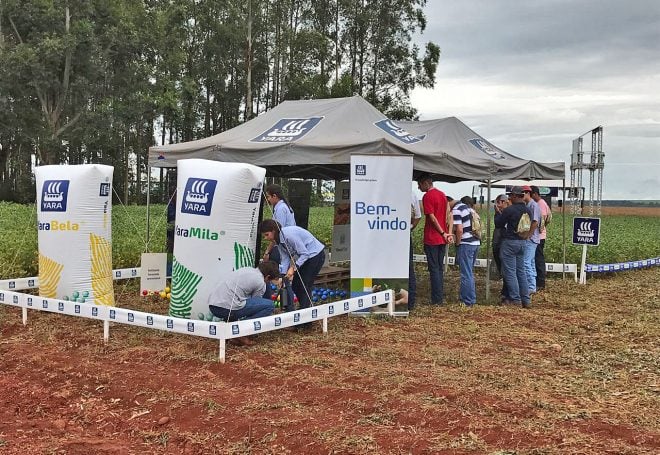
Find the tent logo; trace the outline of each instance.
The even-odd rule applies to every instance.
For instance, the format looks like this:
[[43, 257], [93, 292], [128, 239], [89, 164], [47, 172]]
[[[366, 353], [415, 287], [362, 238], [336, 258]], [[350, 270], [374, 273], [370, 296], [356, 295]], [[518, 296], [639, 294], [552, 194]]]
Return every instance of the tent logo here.
[[214, 194], [216, 189], [217, 181], [213, 180], [197, 178], [189, 178], [186, 184], [181, 208], [181, 212], [197, 215], [210, 216]]
[[360, 176], [366, 176], [366, 165], [364, 165], [356, 164], [355, 169], [355, 175]]
[[506, 157], [499, 151], [493, 146], [485, 140], [480, 138], [476, 138], [474, 139], [470, 139], [469, 142], [478, 149], [489, 156], [494, 159], [505, 159]]
[[48, 180], [44, 182], [42, 189], [41, 208], [42, 211], [57, 212], [66, 212], [69, 184], [69, 180]]
[[311, 117], [309, 118], [285, 118], [281, 119], [270, 128], [258, 136], [250, 140], [250, 142], [290, 143], [298, 140], [311, 131], [316, 126], [317, 126], [324, 117]]
[[395, 124], [391, 119], [385, 119], [373, 124], [393, 137], [406, 144], [413, 144], [421, 141], [425, 139], [426, 135], [419, 136], [415, 136], [409, 133], [405, 130]]

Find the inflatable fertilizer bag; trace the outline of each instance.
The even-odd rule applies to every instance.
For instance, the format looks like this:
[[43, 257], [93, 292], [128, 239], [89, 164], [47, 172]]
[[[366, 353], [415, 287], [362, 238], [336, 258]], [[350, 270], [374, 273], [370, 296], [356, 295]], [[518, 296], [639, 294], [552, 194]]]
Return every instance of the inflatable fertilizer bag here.
[[261, 193], [266, 170], [252, 165], [239, 163], [227, 163], [198, 159], [178, 160], [177, 201], [174, 240], [171, 299], [169, 313], [174, 317], [211, 320], [207, 299], [214, 287], [227, 273], [242, 267], [253, 267], [255, 263], [254, 251], [256, 245]]
[[44, 297], [114, 306], [111, 237], [111, 191], [113, 166], [91, 165], [42, 166], [35, 168], [36, 181], [39, 261], [39, 294]]

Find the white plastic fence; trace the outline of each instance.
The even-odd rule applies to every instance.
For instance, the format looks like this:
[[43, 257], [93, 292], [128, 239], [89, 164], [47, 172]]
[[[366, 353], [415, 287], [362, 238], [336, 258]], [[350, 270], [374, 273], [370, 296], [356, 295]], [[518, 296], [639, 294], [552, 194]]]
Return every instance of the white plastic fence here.
[[[0, 304], [22, 308], [23, 316], [23, 323], [27, 325], [27, 310], [29, 309], [85, 318], [104, 322], [104, 340], [109, 341], [109, 322], [111, 322], [215, 339], [219, 339], [219, 359], [224, 364], [226, 353], [226, 339], [247, 336], [316, 321], [322, 321], [324, 333], [327, 333], [327, 318], [386, 304], [393, 313], [393, 291], [389, 290], [294, 311], [261, 318], [230, 322], [215, 322], [191, 320], [142, 312], [129, 309], [47, 298], [8, 290], [0, 290]], [[16, 283], [22, 280], [7, 280]]]
[[585, 272], [596, 273], [617, 272], [645, 268], [655, 266], [660, 266], [660, 257], [643, 260], [620, 262], [621, 263], [605, 264], [585, 264]]
[[[564, 272], [573, 274], [575, 282], [579, 281], [578, 280], [578, 268], [577, 264], [546, 263], [546, 272], [555, 272], [560, 273]], [[487, 266], [487, 259], [477, 259], [475, 263], [475, 267], [484, 268]], [[419, 262], [426, 263], [427, 261], [425, 255], [413, 255], [413, 262]], [[455, 257], [447, 257], [448, 262], [446, 263], [449, 265], [456, 265]]]

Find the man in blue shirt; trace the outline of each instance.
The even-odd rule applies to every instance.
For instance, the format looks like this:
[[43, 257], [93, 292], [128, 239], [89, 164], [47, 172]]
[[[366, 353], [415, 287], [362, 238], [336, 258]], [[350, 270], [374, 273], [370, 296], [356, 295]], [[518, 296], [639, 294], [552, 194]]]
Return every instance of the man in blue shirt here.
[[495, 215], [494, 221], [497, 228], [502, 228], [502, 243], [500, 249], [500, 255], [502, 267], [502, 273], [510, 300], [504, 300], [503, 303], [520, 304], [526, 309], [531, 305], [524, 260], [525, 256], [525, 246], [527, 241], [528, 231], [519, 232], [520, 221], [524, 214], [531, 215], [524, 201], [524, 192], [521, 186], [514, 186], [511, 191], [511, 205], [505, 208], [502, 212]]

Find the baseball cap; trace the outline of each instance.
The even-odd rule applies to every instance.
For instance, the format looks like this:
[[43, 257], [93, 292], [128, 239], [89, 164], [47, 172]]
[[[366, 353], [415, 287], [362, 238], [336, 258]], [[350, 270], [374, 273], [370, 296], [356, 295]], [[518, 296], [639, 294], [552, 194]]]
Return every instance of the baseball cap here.
[[530, 192], [531, 194], [532, 190], [531, 187], [528, 185], [524, 185], [521, 187], [523, 192]]
[[503, 194], [505, 193], [498, 195], [495, 199], [490, 202], [495, 203], [499, 201], [505, 201], [508, 199], [507, 194]]
[[524, 191], [524, 187], [518, 186], [513, 186], [511, 189], [510, 194], [519, 195], [523, 195], [525, 190]]
[[538, 194], [540, 195], [540, 188], [537, 186], [533, 185], [529, 188], [531, 188], [531, 193]]

